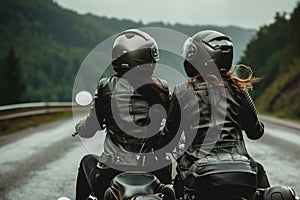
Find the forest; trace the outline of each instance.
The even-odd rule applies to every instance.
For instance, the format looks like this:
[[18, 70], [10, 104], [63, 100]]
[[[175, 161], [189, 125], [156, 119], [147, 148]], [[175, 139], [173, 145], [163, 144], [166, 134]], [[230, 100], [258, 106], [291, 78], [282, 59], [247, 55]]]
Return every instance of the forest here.
[[[255, 86], [252, 92], [260, 112], [276, 114], [282, 117], [296, 118], [300, 117], [300, 25], [300, 7], [299, 2], [292, 13], [277, 13], [274, 17], [274, 23], [259, 27], [259, 30], [242, 28], [233, 26], [223, 27], [211, 25], [202, 25], [192, 26], [181, 24], [166, 24], [159, 22], [147, 24], [126, 20], [96, 16], [90, 13], [82, 15], [70, 10], [62, 8], [56, 3], [51, 0], [0, 1], [0, 84], [1, 96], [0, 105], [24, 102], [51, 101], [70, 102], [72, 98], [72, 89], [77, 71], [89, 52], [101, 42], [115, 34], [128, 28], [153, 27], [162, 27], [179, 31], [188, 35], [192, 35], [200, 30], [211, 29], [225, 33], [231, 37], [235, 46], [235, 63], [241, 63], [251, 66], [254, 70], [254, 75], [263, 78], [261, 82]], [[182, 68], [182, 63], [178, 63], [173, 67]]]
[[261, 112], [272, 114], [285, 118], [300, 119], [300, 36], [300, 3], [299, 1], [291, 14], [281, 13], [277, 13], [275, 17], [274, 23], [261, 27], [249, 43], [244, 54], [241, 58], [241, 62], [250, 66], [254, 69], [255, 76], [263, 78], [261, 82], [257, 84], [252, 93], [255, 99], [258, 110]]
[[[171, 25], [158, 22], [149, 24], [144, 24], [131, 21], [97, 16], [90, 14], [80, 15], [73, 11], [61, 8], [59, 5], [51, 0], [28, 0], [24, 1], [14, 0], [0, 2], [0, 69], [1, 83], [0, 87], [2, 96], [0, 99], [0, 104], [8, 104], [22, 102], [51, 101], [66, 101], [70, 102], [72, 99], [72, 89], [75, 76], [82, 62], [91, 50], [104, 40], [124, 30], [131, 28], [137, 28], [149, 26], [169, 28], [190, 35], [202, 29], [215, 29], [230, 35], [236, 43], [236, 58], [239, 58], [251, 37], [255, 34], [255, 30], [236, 27], [219, 27], [210, 25], [202, 26], [188, 26], [180, 24]], [[18, 65], [17, 75], [21, 78], [14, 80], [10, 79], [8, 73], [13, 72], [15, 67], [4, 67], [10, 63], [14, 63]], [[12, 90], [22, 90], [14, 94], [9, 94]], [[178, 67], [182, 69], [181, 63], [178, 63]], [[13, 62], [14, 58], [17, 62]]]

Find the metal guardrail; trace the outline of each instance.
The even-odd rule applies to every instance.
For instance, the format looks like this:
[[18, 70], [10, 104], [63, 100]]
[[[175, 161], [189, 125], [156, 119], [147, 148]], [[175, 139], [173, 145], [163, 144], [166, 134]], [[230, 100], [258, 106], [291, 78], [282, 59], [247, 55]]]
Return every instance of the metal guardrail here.
[[[35, 103], [26, 103], [0, 106], [0, 121], [5, 120], [13, 119], [15, 118], [24, 117], [43, 114], [70, 111], [72, 110], [72, 108], [76, 108], [76, 110], [85, 110], [90, 107], [88, 106], [79, 106], [75, 103], [73, 102], [39, 102]], [[275, 117], [263, 115], [258, 115], [261, 120], [291, 128], [300, 130], [300, 123], [295, 121], [284, 119], [277, 118]]]
[[22, 117], [51, 113], [62, 112], [67, 111], [71, 111], [73, 105], [77, 106], [75, 105], [77, 104], [70, 102], [40, 102], [36, 103], [28, 103], [16, 104], [10, 105], [0, 106], [0, 121], [3, 120], [7, 120]]

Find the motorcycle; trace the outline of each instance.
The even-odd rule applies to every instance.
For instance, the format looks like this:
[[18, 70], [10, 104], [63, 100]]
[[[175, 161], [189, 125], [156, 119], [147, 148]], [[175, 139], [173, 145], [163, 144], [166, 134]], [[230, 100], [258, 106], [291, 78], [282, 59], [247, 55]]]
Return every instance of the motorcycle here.
[[[153, 174], [145, 172], [125, 172], [118, 175], [113, 179], [110, 187], [106, 191], [104, 198], [104, 200], [299, 200], [299, 198], [291, 187], [283, 186], [274, 186], [264, 189], [257, 189], [255, 193], [249, 197], [237, 196], [233, 193], [234, 194], [229, 194], [224, 197], [219, 198], [213, 194], [205, 198], [199, 194], [197, 192], [187, 188], [184, 188], [184, 196], [176, 198], [174, 185], [167, 185], [161, 184], [157, 178]], [[91, 198], [88, 200], [96, 200], [96, 198]]]
[[[172, 184], [162, 184], [156, 176], [150, 173], [146, 172], [127, 171], [118, 175], [113, 178], [109, 187], [105, 192], [103, 200], [300, 200], [293, 189], [291, 187], [283, 186], [274, 186], [264, 189], [258, 188], [253, 194], [249, 195], [248, 193], [244, 195], [242, 191], [236, 190], [232, 193], [224, 188], [227, 193], [221, 196], [212, 191], [208, 193], [204, 193], [197, 188], [192, 188], [183, 184], [183, 187], [176, 184], [177, 175]], [[92, 192], [86, 200], [99, 200]], [[75, 137], [78, 133], [76, 132], [71, 135]], [[66, 199], [58, 199], [62, 200]]]
[[[145, 172], [131, 171], [126, 171], [114, 177], [109, 188], [106, 189], [103, 200], [176, 200], [175, 196], [175, 192], [173, 188], [173, 185], [169, 184], [164, 184], [160, 182], [156, 176], [150, 173]], [[96, 200], [98, 199], [95, 193], [91, 193], [87, 199], [88, 200]], [[74, 137], [79, 134], [76, 131], [72, 133], [73, 138]], [[62, 198], [57, 200], [70, 200], [64, 197], [60, 197]]]
[[[227, 197], [218, 198], [213, 194], [209, 197], [204, 198], [197, 193], [197, 191], [193, 191], [187, 188], [184, 189], [184, 196], [175, 198], [175, 192], [174, 185], [169, 185], [161, 184], [160, 182], [153, 174], [145, 172], [125, 172], [116, 176], [112, 181], [110, 187], [106, 191], [103, 200], [205, 200], [261, 200], [299, 200], [299, 197], [296, 196], [295, 192], [292, 188], [284, 186], [273, 186], [269, 188], [263, 189], [259, 189], [250, 197], [246, 197], [236, 196], [233, 194], [226, 195]], [[92, 194], [88, 197], [88, 200], [97, 200], [97, 197]]]

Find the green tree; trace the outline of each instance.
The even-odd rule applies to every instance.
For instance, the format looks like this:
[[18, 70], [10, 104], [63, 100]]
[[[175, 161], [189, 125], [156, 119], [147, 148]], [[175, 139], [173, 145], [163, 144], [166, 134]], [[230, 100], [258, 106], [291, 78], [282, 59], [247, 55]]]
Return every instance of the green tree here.
[[261, 27], [258, 31], [256, 35], [250, 42], [247, 46], [246, 50], [243, 56], [239, 62], [251, 66], [254, 71], [255, 76], [259, 77], [263, 77], [263, 80], [258, 84], [256, 88], [252, 93], [253, 97], [256, 99], [272, 82], [275, 79], [274, 76], [279, 73], [280, 66], [285, 62], [289, 62], [288, 55], [286, 58], [282, 57], [280, 53], [285, 46], [289, 43], [288, 32], [288, 20], [285, 13], [281, 14], [276, 12], [274, 23]]
[[3, 76], [1, 80], [2, 80], [1, 89], [1, 104], [8, 104], [17, 103], [21, 101], [22, 100], [22, 96], [24, 92], [25, 88], [24, 82], [22, 78], [22, 75], [20, 69], [18, 65], [18, 59], [16, 55], [15, 51], [13, 47], [10, 47], [7, 56], [6, 56], [2, 74]]
[[[242, 29], [237, 27], [197, 26], [175, 25], [160, 23], [144, 24], [126, 20], [120, 20], [112, 18], [100, 17], [90, 14], [80, 15], [73, 11], [61, 8], [58, 4], [51, 0], [28, 0], [24, 1], [16, 0], [2, 0], [0, 3], [0, 71], [4, 64], [3, 60], [11, 44], [14, 44], [18, 54], [19, 64], [22, 69], [22, 77], [26, 85], [26, 90], [22, 97], [22, 101], [30, 102], [43, 101], [69, 101], [72, 97], [72, 89], [77, 71], [83, 61], [90, 51], [106, 39], [120, 32], [129, 28], [135, 28], [147, 26], [168, 28], [179, 31], [188, 35], [192, 35], [200, 30], [208, 29], [217, 30], [226, 34], [230, 35], [235, 42], [235, 59], [240, 57], [240, 55], [249, 40], [256, 31], [253, 29]], [[162, 61], [182, 72], [182, 62], [170, 56]], [[91, 71], [98, 72], [99, 66], [95, 63], [92, 67]], [[110, 55], [105, 52], [100, 58], [109, 59]], [[95, 87], [95, 83], [90, 87]], [[0, 101], [4, 98], [1, 96]]]
[[300, 31], [300, 25], [299, 27], [300, 21], [300, 0], [297, 4], [297, 7], [296, 7], [291, 15], [289, 25], [289, 34], [290, 32], [289, 36], [292, 43], [293, 48], [292, 51], [296, 56], [299, 56], [300, 54], [299, 46], [300, 44], [300, 39], [299, 35]]

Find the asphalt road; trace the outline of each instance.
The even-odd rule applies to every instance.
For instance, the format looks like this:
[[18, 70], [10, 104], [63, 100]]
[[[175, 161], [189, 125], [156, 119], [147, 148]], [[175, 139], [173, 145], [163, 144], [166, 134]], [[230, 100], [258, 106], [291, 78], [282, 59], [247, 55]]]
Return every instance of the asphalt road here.
[[[0, 200], [55, 200], [59, 197], [64, 196], [74, 199], [76, 176], [79, 162], [82, 156], [88, 153], [80, 139], [71, 137], [74, 125], [74, 119], [68, 119], [43, 125], [25, 130], [14, 134], [8, 137], [4, 137], [0, 138]], [[246, 141], [249, 152], [256, 160], [262, 163], [265, 167], [272, 185], [288, 185], [294, 187], [296, 192], [300, 193], [300, 131], [272, 124], [265, 123], [266, 127], [264, 137], [258, 141]], [[103, 134], [98, 133], [99, 140], [103, 139]], [[97, 153], [98, 148], [94, 149]]]

